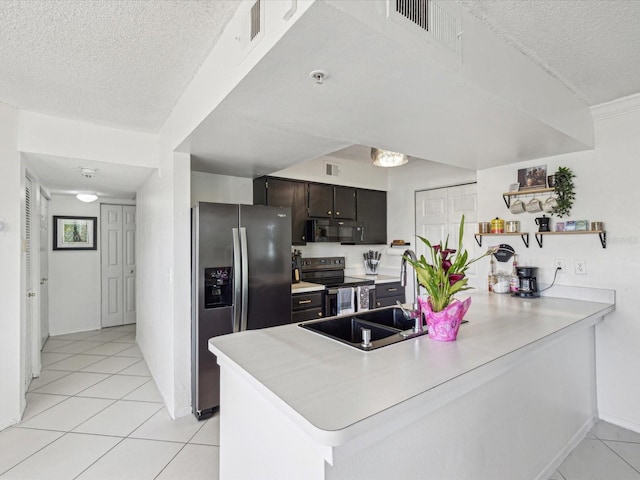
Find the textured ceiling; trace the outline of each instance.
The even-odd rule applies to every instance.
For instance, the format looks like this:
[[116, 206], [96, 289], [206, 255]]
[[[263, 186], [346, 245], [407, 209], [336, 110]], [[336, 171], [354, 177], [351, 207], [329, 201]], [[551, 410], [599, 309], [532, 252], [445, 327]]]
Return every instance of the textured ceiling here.
[[18, 108], [133, 130], [157, 132], [239, 5], [238, 1], [212, 0], [0, 0], [0, 101]]
[[[84, 121], [140, 131], [157, 132], [240, 4], [239, 0], [0, 0], [0, 101], [18, 108]], [[640, 0], [456, 0], [502, 38], [513, 45], [570, 88], [590, 106], [640, 92]], [[289, 138], [283, 147], [304, 159], [322, 149], [327, 142], [336, 142], [336, 138], [316, 139], [315, 148], [304, 134]], [[305, 118], [291, 117], [285, 122], [268, 126], [275, 131], [305, 122]], [[253, 133], [265, 125], [238, 125], [238, 130]], [[363, 96], [375, 96], [365, 82], [357, 87]], [[227, 141], [233, 152], [249, 142]], [[335, 22], [322, 26], [328, 35], [338, 27]], [[307, 36], [320, 57], [322, 52], [314, 38]], [[31, 165], [44, 164], [52, 159], [38, 158]], [[340, 145], [353, 144], [345, 138]]]
[[640, 92], [640, 1], [634, 0], [458, 0], [461, 4], [502, 38], [513, 45], [566, 85], [591, 106]]

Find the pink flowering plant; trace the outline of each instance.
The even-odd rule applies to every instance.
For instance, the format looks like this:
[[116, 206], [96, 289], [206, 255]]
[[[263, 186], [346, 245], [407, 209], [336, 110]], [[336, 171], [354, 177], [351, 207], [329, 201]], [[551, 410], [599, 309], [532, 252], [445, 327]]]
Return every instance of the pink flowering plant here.
[[409, 258], [405, 258], [415, 269], [419, 284], [425, 288], [429, 296], [429, 302], [433, 312], [439, 312], [446, 308], [453, 299], [454, 295], [462, 291], [474, 288], [467, 285], [468, 279], [465, 273], [471, 264], [495, 252], [497, 248], [490, 248], [484, 255], [472, 260], [468, 260], [468, 252], [462, 249], [462, 241], [464, 230], [464, 214], [460, 222], [458, 249], [450, 249], [448, 246], [449, 236], [443, 244], [432, 245], [427, 238], [417, 236], [425, 245], [430, 257], [428, 261], [423, 254], [418, 261], [413, 261]]

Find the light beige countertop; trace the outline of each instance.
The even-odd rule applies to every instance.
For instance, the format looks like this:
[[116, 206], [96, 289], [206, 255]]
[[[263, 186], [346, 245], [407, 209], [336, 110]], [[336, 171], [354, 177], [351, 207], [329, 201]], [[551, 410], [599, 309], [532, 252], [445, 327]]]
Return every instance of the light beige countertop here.
[[472, 304], [465, 318], [470, 322], [461, 326], [457, 341], [448, 343], [434, 341], [425, 335], [368, 352], [359, 350], [293, 325], [248, 331], [209, 339], [209, 348], [217, 357], [222, 368], [230, 368], [244, 377], [308, 433], [324, 444], [339, 444], [356, 435], [369, 422], [407, 411], [412, 407], [414, 397], [431, 398], [430, 402], [437, 403], [443, 392], [463, 390], [475, 382], [486, 381], [492, 372], [502, 369], [547, 344], [581, 329], [591, 327], [616, 308], [614, 304], [544, 297], [535, 299], [527, 299], [478, 292], [471, 294]]
[[291, 289], [293, 294], [298, 293], [305, 293], [326, 290], [324, 285], [307, 282], [302, 281], [298, 283], [292, 283]]

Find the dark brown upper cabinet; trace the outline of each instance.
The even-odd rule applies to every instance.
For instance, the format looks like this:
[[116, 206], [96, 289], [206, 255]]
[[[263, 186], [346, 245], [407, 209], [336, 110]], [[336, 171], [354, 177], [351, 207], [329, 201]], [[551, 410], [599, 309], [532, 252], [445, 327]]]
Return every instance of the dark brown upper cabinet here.
[[357, 221], [363, 223], [363, 241], [359, 243], [370, 244], [387, 244], [387, 195], [385, 191], [381, 191], [362, 189], [357, 189]]
[[308, 216], [311, 218], [330, 218], [352, 220], [356, 220], [356, 189], [352, 187], [347, 187], [322, 184], [308, 183]]
[[261, 177], [254, 180], [253, 186], [254, 192], [254, 204], [259, 205], [265, 205], [291, 208], [292, 236], [292, 245], [302, 245], [306, 244], [305, 231], [307, 216], [306, 206], [307, 202], [307, 182], [269, 177]]

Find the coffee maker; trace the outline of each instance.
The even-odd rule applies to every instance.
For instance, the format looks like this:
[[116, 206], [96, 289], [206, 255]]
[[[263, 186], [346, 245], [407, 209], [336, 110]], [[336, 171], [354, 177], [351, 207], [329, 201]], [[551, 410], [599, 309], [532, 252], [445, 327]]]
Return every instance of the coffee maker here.
[[511, 295], [526, 298], [535, 298], [540, 296], [537, 286], [537, 273], [538, 267], [526, 266], [519, 266], [515, 268], [518, 279], [518, 292], [515, 292]]

